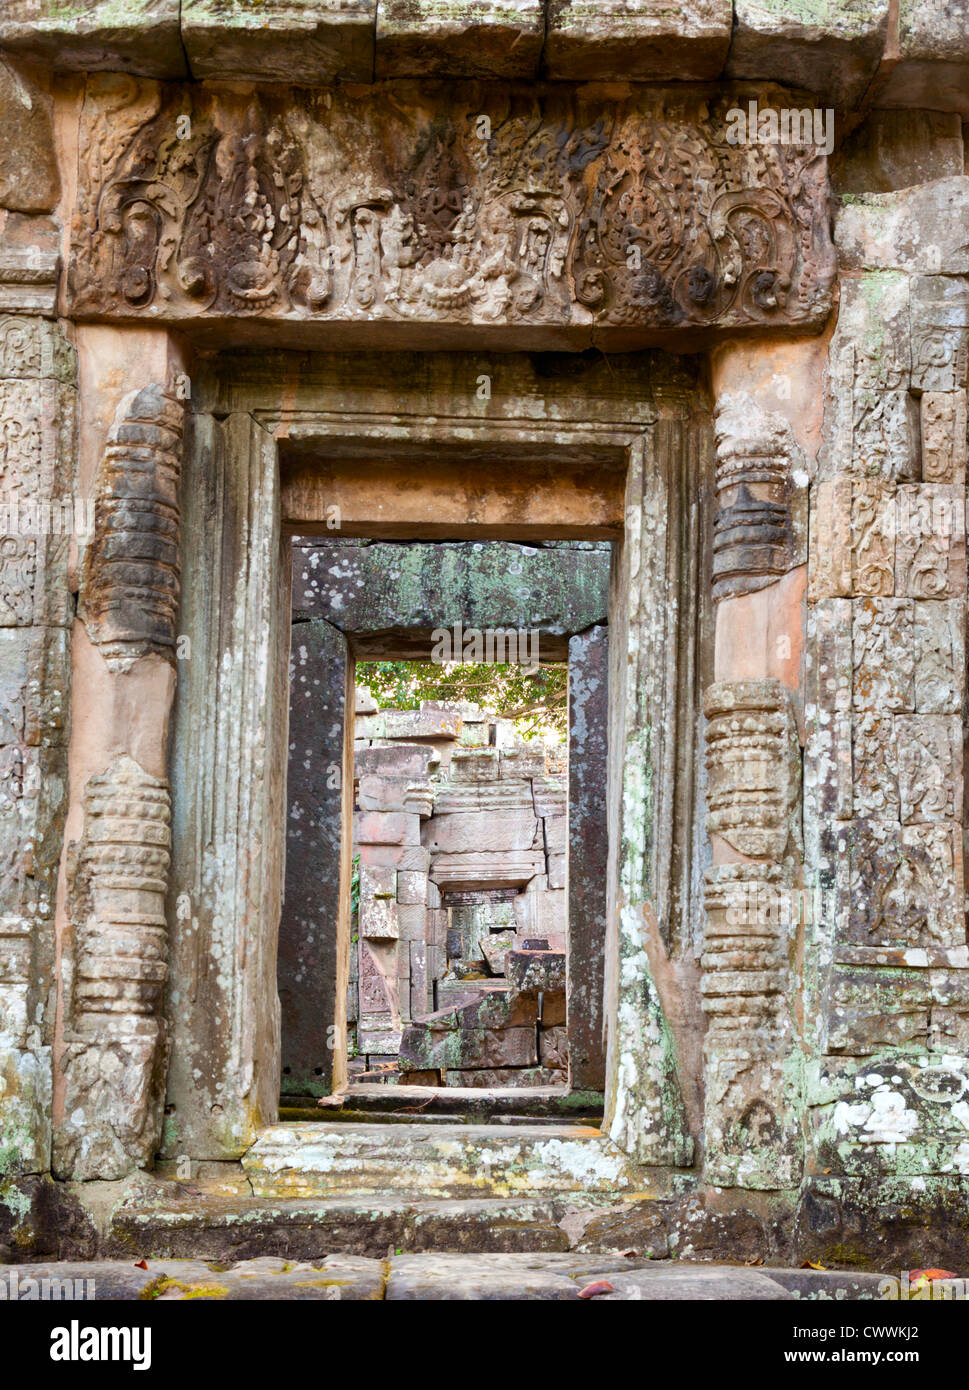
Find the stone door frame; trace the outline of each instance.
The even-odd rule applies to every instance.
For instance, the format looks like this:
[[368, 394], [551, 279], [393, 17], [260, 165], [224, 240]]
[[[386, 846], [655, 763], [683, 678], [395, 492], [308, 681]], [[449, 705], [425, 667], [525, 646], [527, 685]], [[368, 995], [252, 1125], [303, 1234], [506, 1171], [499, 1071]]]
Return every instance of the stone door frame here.
[[[353, 595], [347, 608], [334, 609], [305, 589], [296, 600], [297, 576], [293, 575], [293, 611], [304, 615], [292, 628], [291, 667], [294, 684], [290, 702], [289, 773], [295, 768], [304, 793], [295, 809], [291, 786], [287, 791], [288, 826], [285, 900], [280, 929], [280, 957], [302, 989], [323, 1002], [312, 1025], [307, 1025], [305, 1005], [294, 1009], [293, 1025], [312, 1040], [312, 1055], [282, 1043], [283, 1095], [326, 1095], [346, 1081], [347, 989], [341, 985], [353, 941], [332, 940], [323, 927], [328, 916], [340, 918], [341, 883], [329, 884], [319, 868], [323, 854], [340, 861], [353, 847], [345, 844], [353, 822], [344, 816], [342, 789], [354, 782], [353, 703], [356, 664], [360, 661], [430, 660], [432, 628], [450, 628], [458, 619], [468, 628], [482, 623], [479, 615], [441, 609], [432, 625], [414, 625], [402, 614], [392, 637], [373, 626], [373, 611]], [[567, 1028], [569, 1055], [569, 1091], [602, 1091], [604, 1064], [602, 997], [605, 908], [604, 881], [600, 906], [594, 907], [597, 836], [606, 830], [604, 810], [597, 817], [590, 805], [605, 774], [604, 760], [585, 744], [597, 728], [591, 708], [590, 656], [574, 646], [590, 633], [585, 613], [555, 627], [555, 642], [566, 649], [552, 660], [567, 664], [569, 716]], [[520, 614], [503, 619], [490, 615], [495, 627], [534, 626]], [[306, 882], [316, 887], [313, 903], [290, 900]], [[319, 687], [332, 690], [326, 718], [320, 719]], [[340, 799], [339, 849], [334, 851], [333, 808]], [[294, 703], [304, 691], [312, 700], [312, 717]], [[311, 552], [296, 544], [293, 557], [294, 571]], [[294, 1062], [297, 1082], [286, 1087], [287, 1061]], [[585, 814], [572, 821], [573, 810], [584, 794]], [[541, 611], [541, 585], [530, 596], [536, 611]], [[333, 705], [342, 698], [343, 713], [339, 728]], [[335, 547], [326, 554], [335, 564], [345, 552]], [[576, 719], [587, 736], [575, 740]], [[601, 631], [608, 633], [607, 614], [600, 615]], [[418, 546], [448, 545], [442, 541], [420, 541]], [[608, 642], [599, 661], [606, 666]], [[283, 1002], [283, 1029], [286, 1033], [286, 1006]], [[473, 574], [474, 556], [466, 561]]]
[[[676, 1070], [676, 1043], [656, 981], [671, 937], [690, 931], [699, 908], [690, 887], [693, 772], [696, 726], [701, 537], [700, 481], [712, 456], [708, 416], [697, 416], [689, 387], [650, 383], [650, 358], [631, 359], [608, 373], [608, 394], [598, 380], [543, 382], [526, 362], [494, 360], [500, 386], [485, 417], [471, 392], [460, 398], [442, 384], [450, 410], [437, 409], [426, 382], [415, 387], [389, 354], [367, 359], [379, 378], [367, 385], [367, 365], [356, 358], [316, 358], [295, 381], [219, 362], [197, 398], [183, 468], [182, 632], [191, 642], [192, 659], [183, 664], [174, 717], [172, 766], [173, 838], [170, 1014], [173, 1038], [163, 1154], [201, 1159], [237, 1158], [277, 1116], [280, 1048], [275, 972], [284, 842], [290, 546], [280, 519], [280, 451], [334, 452], [348, 439], [429, 451], [456, 437], [514, 457], [516, 449], [540, 446], [550, 455], [621, 459], [626, 475], [624, 535], [615, 548], [610, 613], [609, 817], [611, 830], [606, 945], [607, 1080], [605, 1125], [614, 1140], [641, 1163], [688, 1166], [693, 1144]], [[456, 353], [443, 366], [453, 376]]]

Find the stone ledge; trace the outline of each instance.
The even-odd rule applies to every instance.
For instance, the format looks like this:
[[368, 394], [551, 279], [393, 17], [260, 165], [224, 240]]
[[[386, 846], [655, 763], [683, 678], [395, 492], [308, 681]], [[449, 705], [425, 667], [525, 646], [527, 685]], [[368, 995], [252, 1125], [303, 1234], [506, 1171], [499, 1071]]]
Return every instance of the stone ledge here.
[[873, 0], [862, 8], [848, 0], [831, 0], [823, 6], [792, 6], [789, 0], [735, 0], [732, 40], [724, 74], [734, 78], [771, 78], [818, 93], [825, 101], [849, 110], [860, 100], [873, 78], [886, 43], [889, 19], [889, 0]]
[[377, 13], [376, 42], [376, 77], [459, 76], [473, 78], [535, 78], [538, 74], [545, 34], [544, 0], [380, 0]]
[[60, 70], [127, 72], [142, 76], [173, 79], [188, 76], [179, 29], [179, 0], [138, 0], [137, 6], [119, 0], [26, 0], [4, 0], [0, 16], [0, 48]]
[[732, 15], [731, 0], [695, 0], [687, 7], [670, 5], [654, 0], [547, 0], [548, 26], [544, 57], [545, 73], [553, 79], [595, 79], [625, 81], [703, 80], [717, 77], [721, 73], [730, 43]]
[[11, 1266], [2, 1273], [10, 1299], [36, 1298], [45, 1281], [56, 1281], [60, 1301], [276, 1301], [446, 1301], [515, 1300], [574, 1301], [593, 1280], [607, 1285], [597, 1297], [610, 1301], [754, 1300], [789, 1301], [805, 1297], [847, 1301], [877, 1298], [882, 1275], [776, 1269], [647, 1261], [620, 1255], [593, 1257], [562, 1253], [528, 1254], [399, 1254], [387, 1260], [336, 1254], [294, 1262], [270, 1255], [222, 1263], [200, 1259], [148, 1259], [137, 1265], [127, 1261], [62, 1262]]
[[374, 30], [378, 0], [270, 0], [255, 7], [241, 0], [182, 0], [181, 33], [191, 74], [196, 79], [228, 77], [256, 81], [325, 84], [336, 81], [371, 82], [374, 68]]

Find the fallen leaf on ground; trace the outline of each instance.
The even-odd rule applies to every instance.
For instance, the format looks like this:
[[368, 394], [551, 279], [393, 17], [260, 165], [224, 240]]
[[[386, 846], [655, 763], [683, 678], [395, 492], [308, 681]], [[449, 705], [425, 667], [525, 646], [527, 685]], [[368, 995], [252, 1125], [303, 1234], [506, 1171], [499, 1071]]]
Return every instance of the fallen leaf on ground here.
[[954, 1279], [958, 1277], [955, 1273], [945, 1270], [937, 1268], [929, 1268], [925, 1269], [914, 1269], [909, 1272], [909, 1278], [911, 1282], [920, 1281], [932, 1282], [933, 1281], [947, 1279]]
[[614, 1287], [607, 1281], [603, 1280], [594, 1282], [586, 1286], [580, 1291], [578, 1296], [582, 1299], [591, 1299], [597, 1296], [609, 1293], [614, 1291]]
[[149, 1267], [148, 1266], [147, 1261], [143, 1260], [136, 1262], [135, 1267], [147, 1271]]
[[825, 1271], [826, 1267], [821, 1263], [808, 1260], [805, 1260], [800, 1267], [803, 1269], [811, 1269], [819, 1271]]

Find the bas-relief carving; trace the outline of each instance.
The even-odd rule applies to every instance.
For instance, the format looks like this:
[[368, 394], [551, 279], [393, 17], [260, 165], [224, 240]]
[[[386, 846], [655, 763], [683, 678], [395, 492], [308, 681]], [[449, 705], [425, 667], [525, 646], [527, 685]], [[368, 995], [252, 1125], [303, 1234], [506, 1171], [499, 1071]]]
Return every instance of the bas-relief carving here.
[[235, 97], [114, 77], [90, 83], [82, 121], [70, 285], [74, 313], [179, 318], [208, 315], [556, 324], [593, 323], [664, 328], [820, 323], [832, 271], [825, 207], [826, 169], [815, 146], [740, 146], [727, 143], [724, 117], [732, 98], [664, 92], [615, 105], [571, 89], [479, 89], [425, 84], [400, 103], [334, 91], [300, 93], [298, 103], [285, 96]]
[[71, 915], [75, 935], [71, 1014], [61, 1063], [66, 1091], [63, 1122], [54, 1134], [56, 1171], [77, 1180], [122, 1177], [133, 1167], [150, 1165], [158, 1142], [168, 1042], [160, 1005], [167, 974], [168, 937], [165, 908], [170, 860], [170, 798], [167, 783], [146, 773], [131, 757], [122, 754], [102, 775], [90, 778], [84, 791], [84, 834], [74, 856], [76, 865], [71, 888]]

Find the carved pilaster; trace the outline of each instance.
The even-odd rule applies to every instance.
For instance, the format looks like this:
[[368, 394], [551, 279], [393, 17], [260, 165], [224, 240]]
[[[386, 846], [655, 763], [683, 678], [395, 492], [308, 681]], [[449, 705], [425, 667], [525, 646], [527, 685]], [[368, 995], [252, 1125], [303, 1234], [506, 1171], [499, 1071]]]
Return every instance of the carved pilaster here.
[[706, 1175], [717, 1185], [772, 1189], [795, 1185], [800, 1175], [799, 1076], [791, 1044], [792, 949], [801, 899], [795, 871], [800, 855], [799, 803], [800, 781], [799, 747], [790, 694], [778, 680], [722, 682], [707, 689], [703, 704], [707, 716], [708, 828], [715, 845], [714, 866], [706, 871], [702, 1004], [709, 1024], [704, 1047], [706, 1090]]
[[158, 1144], [167, 1048], [166, 1026], [161, 1014], [162, 993], [167, 975], [167, 934], [165, 903], [170, 862], [170, 797], [166, 783], [147, 774], [131, 757], [122, 754], [102, 775], [89, 779], [84, 794], [84, 835], [78, 850], [72, 914], [76, 946], [72, 1022], [62, 1063], [67, 1091], [64, 1122], [55, 1137], [56, 1170], [79, 1179], [121, 1177], [134, 1166], [149, 1165]]

